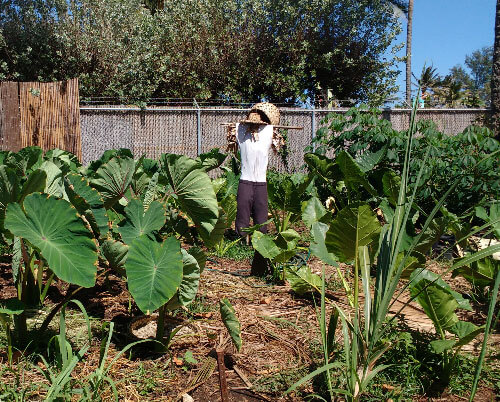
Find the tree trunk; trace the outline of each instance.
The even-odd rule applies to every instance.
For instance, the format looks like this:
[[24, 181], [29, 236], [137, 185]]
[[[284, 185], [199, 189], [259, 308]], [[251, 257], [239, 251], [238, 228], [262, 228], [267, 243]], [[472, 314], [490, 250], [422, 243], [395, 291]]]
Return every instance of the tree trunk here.
[[411, 101], [411, 56], [412, 34], [412, 24], [413, 4], [413, 0], [409, 0], [408, 3], [407, 26], [407, 32], [406, 55], [406, 101], [410, 108], [412, 106]]
[[497, 0], [496, 9], [495, 28], [494, 45], [491, 90], [492, 125], [494, 131], [497, 139], [500, 139], [500, 0]]

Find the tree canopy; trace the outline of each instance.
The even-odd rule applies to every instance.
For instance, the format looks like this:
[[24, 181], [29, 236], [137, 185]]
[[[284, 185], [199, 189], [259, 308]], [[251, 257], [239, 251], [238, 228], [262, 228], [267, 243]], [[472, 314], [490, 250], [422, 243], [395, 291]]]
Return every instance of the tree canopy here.
[[307, 96], [312, 97], [321, 89], [330, 89], [336, 99], [357, 99], [377, 104], [395, 91], [396, 57], [386, 58], [400, 29], [397, 19], [386, 0], [294, 0], [286, 2], [275, 0], [169, 0], [159, 1], [119, 0], [11, 0], [0, 2], [0, 79], [27, 81], [33, 80], [48, 81], [79, 77], [81, 97], [107, 96], [118, 97], [126, 101], [141, 100], [155, 97], [224, 98], [238, 100], [296, 101]]

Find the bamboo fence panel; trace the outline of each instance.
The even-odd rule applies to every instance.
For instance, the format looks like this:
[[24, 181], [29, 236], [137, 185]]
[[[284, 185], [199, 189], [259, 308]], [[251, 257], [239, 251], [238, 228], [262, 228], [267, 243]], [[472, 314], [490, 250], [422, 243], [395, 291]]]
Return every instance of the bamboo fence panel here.
[[0, 150], [8, 150], [17, 151], [22, 148], [20, 141], [20, 118], [18, 98], [18, 84], [15, 82], [0, 82]]
[[78, 79], [68, 81], [47, 83], [31, 82], [19, 82], [20, 137], [21, 147], [32, 146], [39, 146], [45, 151], [50, 149], [57, 148], [71, 152], [81, 160], [82, 156], [78, 84]]

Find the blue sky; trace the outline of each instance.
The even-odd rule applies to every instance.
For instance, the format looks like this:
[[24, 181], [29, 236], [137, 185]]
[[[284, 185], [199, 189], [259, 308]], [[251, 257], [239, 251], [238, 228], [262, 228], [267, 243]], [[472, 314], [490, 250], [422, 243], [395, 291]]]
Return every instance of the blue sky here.
[[[482, 47], [493, 45], [494, 37], [494, 25], [496, 0], [414, 0], [412, 56], [412, 72], [418, 77], [424, 64], [428, 66], [432, 64], [442, 76], [448, 74], [450, 68], [457, 64], [464, 65], [465, 56]], [[397, 82], [400, 87], [399, 97], [404, 99], [405, 83], [405, 67], [402, 63], [399, 69], [402, 71]], [[402, 19], [403, 31], [396, 41], [400, 42], [406, 42], [406, 19]]]

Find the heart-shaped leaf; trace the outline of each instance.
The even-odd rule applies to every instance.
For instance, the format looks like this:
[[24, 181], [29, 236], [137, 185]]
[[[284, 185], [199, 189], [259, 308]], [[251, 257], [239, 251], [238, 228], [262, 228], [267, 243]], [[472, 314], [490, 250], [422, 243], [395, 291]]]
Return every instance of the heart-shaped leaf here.
[[143, 203], [137, 199], [132, 199], [125, 208], [125, 213], [126, 219], [123, 225], [118, 228], [118, 230], [124, 242], [125, 243], [130, 245], [136, 238], [142, 235], [148, 235], [161, 229], [165, 223], [165, 210], [160, 202], [156, 201], [151, 202], [148, 209], [144, 211]]
[[169, 183], [177, 197], [182, 210], [188, 214], [197, 226], [202, 228], [207, 234], [210, 234], [217, 222], [219, 210], [216, 196], [210, 179], [206, 172], [201, 168], [198, 162], [183, 155], [169, 154], [163, 154], [160, 159], [163, 171], [168, 179]]
[[380, 223], [369, 205], [363, 204], [359, 205], [350, 205], [342, 209], [337, 216], [332, 222], [326, 236], [326, 244], [327, 250], [337, 256], [341, 262], [346, 262], [354, 260], [355, 254], [359, 246], [368, 246], [372, 245], [378, 240], [381, 229]]
[[127, 259], [125, 265], [129, 290], [138, 306], [144, 313], [149, 314], [166, 303], [175, 295], [182, 280], [183, 270], [182, 256], [181, 252], [180, 243], [173, 237], [169, 237], [162, 243], [157, 242], [144, 235], [133, 241], [129, 248]]
[[106, 163], [100, 166], [91, 182], [92, 186], [98, 190], [104, 199], [104, 204], [106, 208], [110, 208], [125, 195], [130, 186], [135, 169], [135, 161], [129, 157], [114, 157]]
[[26, 239], [35, 247], [39, 249], [42, 255], [46, 260], [50, 268], [60, 279], [85, 287], [90, 287], [94, 285], [95, 281], [97, 258], [96, 246], [89, 231], [77, 214], [75, 209], [65, 200], [57, 199], [38, 193], [34, 193], [24, 198], [24, 212], [19, 204], [15, 203], [9, 204], [6, 214], [5, 227], [15, 235]]

